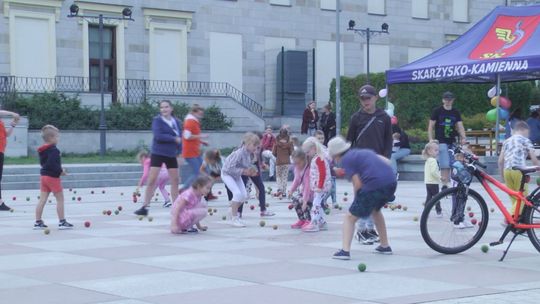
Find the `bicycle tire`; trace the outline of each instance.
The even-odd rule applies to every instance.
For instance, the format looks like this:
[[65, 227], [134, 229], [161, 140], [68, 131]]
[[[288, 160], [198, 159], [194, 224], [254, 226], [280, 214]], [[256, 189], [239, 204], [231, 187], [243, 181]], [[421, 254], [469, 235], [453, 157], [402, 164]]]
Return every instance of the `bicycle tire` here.
[[458, 194], [458, 187], [454, 187], [442, 191], [436, 195], [426, 204], [421, 217], [420, 226], [422, 238], [429, 247], [438, 252], [445, 254], [455, 254], [460, 253], [474, 246], [481, 238], [487, 228], [489, 217], [488, 209], [486, 203], [479, 193], [471, 189], [468, 189], [467, 196], [467, 200], [465, 200], [464, 207], [471, 198], [477, 203], [480, 213], [481, 219], [478, 223], [476, 230], [466, 230], [453, 228], [454, 223], [449, 219], [448, 220], [442, 219], [439, 223], [448, 226], [447, 230], [453, 234], [458, 234], [460, 231], [465, 232], [463, 231], [474, 233], [464, 244], [453, 246], [440, 244], [433, 236], [439, 232], [435, 231], [429, 231], [428, 221], [434, 207], [436, 209], [437, 203], [441, 204], [441, 200]]
[[[523, 213], [523, 219], [525, 224], [534, 224], [532, 223], [539, 224], [540, 222], [540, 212], [533, 208], [526, 206], [525, 205]], [[533, 229], [528, 229], [527, 232], [529, 239], [535, 248], [540, 252], [540, 229], [539, 227], [538, 232]], [[538, 208], [540, 205], [540, 200], [532, 203]]]

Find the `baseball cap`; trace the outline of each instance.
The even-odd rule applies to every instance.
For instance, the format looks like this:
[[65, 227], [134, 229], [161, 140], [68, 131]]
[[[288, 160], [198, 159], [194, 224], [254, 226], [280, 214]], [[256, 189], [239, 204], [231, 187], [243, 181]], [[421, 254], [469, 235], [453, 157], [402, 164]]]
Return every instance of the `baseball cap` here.
[[370, 85], [364, 85], [359, 89], [358, 94], [361, 97], [372, 97], [377, 95], [377, 94], [374, 87]]
[[443, 99], [454, 99], [454, 96], [452, 92], [447, 91], [443, 93]]

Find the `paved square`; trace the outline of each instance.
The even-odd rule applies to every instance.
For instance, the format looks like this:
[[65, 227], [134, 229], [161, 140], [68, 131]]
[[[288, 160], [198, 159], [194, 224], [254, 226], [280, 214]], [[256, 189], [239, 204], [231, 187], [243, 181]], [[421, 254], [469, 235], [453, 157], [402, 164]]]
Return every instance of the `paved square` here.
[[[249, 205], [257, 205], [256, 200], [251, 200], [244, 210], [245, 228], [232, 228], [221, 218], [229, 213], [225, 196], [208, 204], [218, 211], [203, 220], [210, 230], [196, 234], [174, 235], [169, 233], [170, 210], [161, 207], [161, 202], [154, 202], [150, 210], [151, 220], [139, 220], [132, 212], [141, 205], [132, 203], [130, 187], [109, 187], [103, 195], [101, 189], [74, 189], [83, 201], [72, 201], [70, 191], [65, 189], [67, 218], [77, 227], [68, 231], [58, 231], [54, 201], [46, 206], [44, 219], [51, 229], [50, 235], [32, 229], [37, 191], [5, 191], [5, 197], [17, 197], [17, 201], [6, 201], [15, 211], [0, 213], [0, 303], [96, 303], [119, 304], [176, 303], [344, 303], [348, 304], [391, 303], [482, 303], [537, 303], [540, 295], [540, 255], [525, 237], [518, 237], [505, 261], [497, 262], [504, 247], [492, 247], [487, 254], [480, 251], [481, 245], [497, 240], [502, 231], [500, 224], [502, 217], [498, 212], [490, 213], [489, 227], [481, 241], [468, 251], [457, 255], [442, 255], [430, 249], [421, 238], [419, 224], [414, 218], [420, 216], [425, 188], [422, 182], [399, 182], [396, 204], [407, 205], [408, 210], [384, 211], [394, 256], [383, 256], [372, 253], [373, 247], [353, 242], [352, 261], [331, 260], [332, 253], [341, 247], [341, 220], [353, 196], [349, 194], [347, 203], [343, 200], [345, 192], [352, 193], [351, 184], [338, 180], [338, 203], [345, 207], [342, 211], [334, 209], [328, 217], [329, 230], [312, 234], [290, 229], [289, 225], [295, 221], [295, 213], [287, 208], [289, 202], [266, 196], [276, 216], [265, 219], [266, 227], [259, 227], [260, 218], [257, 209], [250, 210]], [[102, 210], [116, 210], [119, 205], [124, 208], [119, 214], [103, 215]], [[360, 274], [356, 269], [357, 263], [366, 263], [367, 271]], [[219, 183], [213, 192], [224, 191]], [[92, 222], [89, 228], [84, 227], [85, 220]], [[476, 183], [473, 187], [485, 194]]]

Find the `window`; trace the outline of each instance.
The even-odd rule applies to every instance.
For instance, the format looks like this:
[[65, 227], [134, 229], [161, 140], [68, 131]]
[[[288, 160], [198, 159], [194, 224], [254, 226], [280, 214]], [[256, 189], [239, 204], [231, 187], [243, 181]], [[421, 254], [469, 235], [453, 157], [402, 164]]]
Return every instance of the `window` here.
[[382, 15], [386, 15], [386, 0], [368, 0], [368, 3], [367, 8], [368, 14]]
[[323, 10], [336, 10], [336, 0], [320, 0], [320, 8]]
[[291, 0], [270, 0], [270, 4], [272, 5], [287, 6], [291, 6]]
[[99, 83], [100, 77], [99, 71], [100, 53], [101, 47], [103, 51], [105, 86], [104, 90], [107, 92], [111, 92], [115, 93], [116, 79], [116, 63], [115, 28], [108, 26], [103, 28], [103, 45], [100, 47], [99, 38], [99, 26], [92, 24], [88, 26], [89, 48], [89, 75], [90, 91], [99, 91], [100, 89]]
[[456, 22], [469, 22], [469, 1], [467, 0], [453, 0], [453, 21]]
[[429, 0], [412, 0], [412, 9], [411, 14], [412, 18], [427, 19], [429, 19]]

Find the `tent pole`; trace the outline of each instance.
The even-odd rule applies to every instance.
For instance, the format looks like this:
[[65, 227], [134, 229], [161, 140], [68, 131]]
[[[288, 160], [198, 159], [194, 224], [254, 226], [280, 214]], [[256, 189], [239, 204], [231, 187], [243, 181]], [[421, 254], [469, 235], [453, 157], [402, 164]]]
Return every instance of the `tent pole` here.
[[495, 146], [496, 151], [496, 155], [499, 155], [498, 144], [499, 146], [499, 140], [500, 126], [499, 128], [500, 122], [500, 118], [499, 114], [500, 108], [500, 101], [501, 83], [500, 74], [497, 74], [496, 77], [496, 124], [495, 128], [496, 148]]

